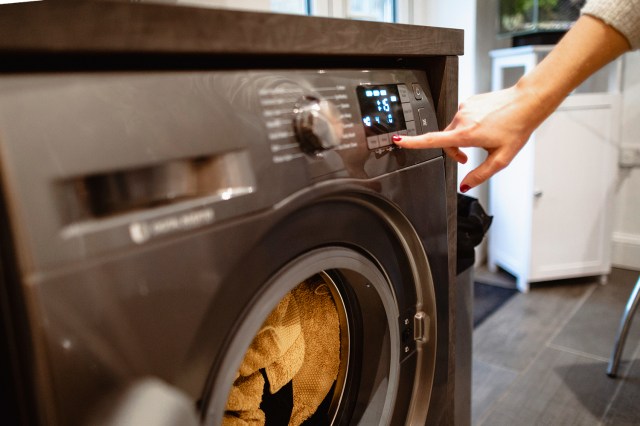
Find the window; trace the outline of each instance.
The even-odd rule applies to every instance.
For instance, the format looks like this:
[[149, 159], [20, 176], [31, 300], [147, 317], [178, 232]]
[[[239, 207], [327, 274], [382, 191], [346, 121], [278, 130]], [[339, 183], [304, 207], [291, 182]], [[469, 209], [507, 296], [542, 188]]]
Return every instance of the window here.
[[395, 13], [395, 0], [348, 0], [347, 18], [365, 20], [387, 22], [396, 22]]
[[389, 22], [399, 22], [398, 15], [399, 3], [405, 4], [407, 1], [397, 0], [270, 0], [271, 10], [275, 12], [314, 15], [346, 18], [362, 20]]
[[234, 0], [163, 0], [181, 5], [260, 11], [269, 11], [283, 13], [332, 17], [385, 22], [400, 22], [411, 23], [410, 12], [414, 3], [422, 0], [244, 0], [240, 1]]
[[287, 13], [298, 14], [311, 14], [311, 7], [310, 0], [270, 0], [271, 10], [275, 12]]

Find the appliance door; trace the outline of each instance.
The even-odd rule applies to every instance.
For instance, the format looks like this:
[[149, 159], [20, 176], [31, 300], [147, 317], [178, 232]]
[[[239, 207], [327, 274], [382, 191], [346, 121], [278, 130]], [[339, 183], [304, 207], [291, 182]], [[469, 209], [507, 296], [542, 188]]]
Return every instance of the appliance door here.
[[[240, 292], [247, 303], [220, 305], [214, 308], [218, 313], [209, 317], [226, 323], [227, 334], [221, 344], [224, 349], [216, 354], [205, 400], [205, 424], [219, 424], [229, 397], [229, 390], [245, 357], [254, 355], [247, 351], [259, 332], [264, 330], [265, 319], [281, 300], [302, 282], [314, 281], [314, 277], [325, 276], [321, 283], [330, 289], [338, 311], [340, 334], [339, 370], [318, 424], [424, 424], [432, 386], [435, 363], [436, 333], [435, 298], [428, 264], [417, 235], [408, 222], [397, 210], [381, 208], [384, 204], [353, 197], [324, 199], [290, 214], [263, 238], [231, 275], [237, 280], [234, 285], [225, 286], [220, 301], [237, 299]], [[305, 362], [313, 363], [314, 336], [305, 334], [303, 339], [308, 342]], [[293, 381], [294, 416], [296, 412], [296, 377]], [[327, 368], [327, 361], [316, 368]], [[325, 327], [332, 327], [327, 317]]]
[[267, 317], [283, 298], [302, 282], [320, 275], [327, 277], [338, 312], [342, 312], [340, 368], [325, 414], [336, 424], [425, 424], [436, 364], [436, 309], [433, 282], [421, 239], [402, 212], [374, 192], [348, 183], [340, 183], [340, 192], [330, 189], [312, 191], [263, 214], [170, 240], [150, 243], [139, 248], [32, 278], [31, 289], [42, 320], [39, 363], [47, 376], [38, 378], [38, 389], [50, 418], [61, 424], [79, 424], [108, 419], [113, 406], [131, 384], [147, 377], [155, 377], [178, 389], [199, 408], [204, 424], [221, 425], [234, 380], [247, 350]]

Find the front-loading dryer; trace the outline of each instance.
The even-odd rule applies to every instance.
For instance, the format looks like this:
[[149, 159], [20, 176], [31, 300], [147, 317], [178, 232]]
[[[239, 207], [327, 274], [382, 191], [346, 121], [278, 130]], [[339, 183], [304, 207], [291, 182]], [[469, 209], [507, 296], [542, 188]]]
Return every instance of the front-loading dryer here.
[[[3, 308], [6, 386], [15, 392], [14, 414], [23, 424], [117, 424], [174, 403], [188, 406], [199, 423], [209, 425], [262, 424], [440, 424], [446, 416], [451, 392], [450, 289], [445, 160], [440, 150], [408, 151], [394, 146], [392, 136], [438, 130], [436, 112], [427, 73], [419, 69], [309, 68], [296, 69], [102, 70], [3, 74], [0, 78], [0, 131], [3, 214], [2, 226]], [[130, 389], [151, 381], [175, 397], [138, 407]]]

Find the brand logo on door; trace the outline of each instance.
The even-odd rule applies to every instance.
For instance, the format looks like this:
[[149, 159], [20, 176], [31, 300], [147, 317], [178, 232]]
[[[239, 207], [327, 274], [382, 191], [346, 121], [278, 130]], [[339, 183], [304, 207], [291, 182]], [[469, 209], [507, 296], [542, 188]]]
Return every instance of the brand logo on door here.
[[207, 208], [193, 211], [179, 215], [166, 217], [149, 221], [144, 221], [132, 222], [129, 226], [129, 233], [132, 241], [138, 244], [144, 243], [155, 237], [166, 235], [171, 233], [193, 229], [210, 224], [214, 221], [215, 215], [213, 209]]

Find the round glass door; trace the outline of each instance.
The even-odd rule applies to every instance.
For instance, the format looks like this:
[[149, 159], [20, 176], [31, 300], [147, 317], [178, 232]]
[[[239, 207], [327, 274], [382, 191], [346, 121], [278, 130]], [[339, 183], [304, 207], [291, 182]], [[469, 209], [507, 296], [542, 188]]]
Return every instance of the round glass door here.
[[[264, 424], [269, 425], [388, 424], [399, 416], [408, 417], [416, 388], [420, 391], [419, 399], [428, 402], [433, 372], [433, 349], [409, 350], [399, 322], [400, 313], [394, 288], [389, 279], [375, 262], [355, 250], [339, 247], [311, 251], [285, 267], [264, 286], [264, 290], [247, 309], [226, 350], [226, 354], [215, 375], [205, 415], [206, 423], [214, 425]], [[425, 363], [419, 360], [425, 356], [432, 360]], [[431, 365], [431, 369], [418, 367], [418, 365]]]

